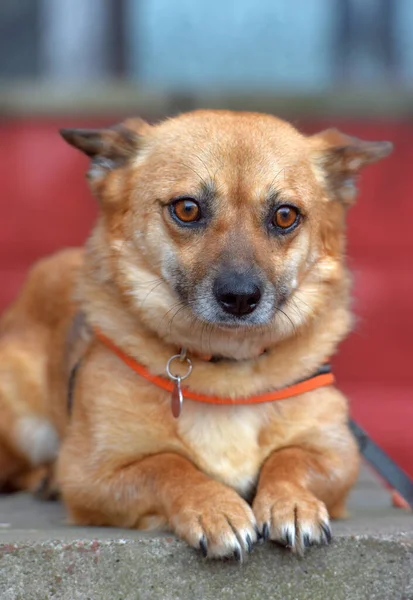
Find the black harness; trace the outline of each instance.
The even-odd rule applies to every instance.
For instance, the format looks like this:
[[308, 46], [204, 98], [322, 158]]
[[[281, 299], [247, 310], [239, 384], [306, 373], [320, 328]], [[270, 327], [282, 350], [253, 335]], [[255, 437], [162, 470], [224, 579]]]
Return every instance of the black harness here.
[[67, 396], [67, 410], [69, 415], [71, 415], [73, 407], [74, 398], [74, 394], [76, 381], [78, 371], [81, 365], [82, 359], [81, 357], [75, 364], [72, 368], [68, 379]]

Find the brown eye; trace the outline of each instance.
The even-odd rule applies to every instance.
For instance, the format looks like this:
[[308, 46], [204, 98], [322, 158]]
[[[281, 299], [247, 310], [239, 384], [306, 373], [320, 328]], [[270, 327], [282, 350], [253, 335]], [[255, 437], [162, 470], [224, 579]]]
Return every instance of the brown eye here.
[[184, 198], [176, 201], [171, 205], [171, 211], [173, 216], [177, 219], [183, 223], [192, 223], [199, 220], [201, 216], [201, 212], [200, 208], [198, 204], [195, 200], [188, 198]]
[[286, 230], [290, 228], [298, 222], [299, 214], [297, 209], [291, 206], [284, 205], [279, 207], [276, 211], [272, 219], [272, 224], [278, 228]]

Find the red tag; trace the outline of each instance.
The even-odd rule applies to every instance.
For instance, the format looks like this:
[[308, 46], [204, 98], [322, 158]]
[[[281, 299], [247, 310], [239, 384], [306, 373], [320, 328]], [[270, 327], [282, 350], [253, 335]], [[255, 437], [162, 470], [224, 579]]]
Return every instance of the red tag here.
[[181, 387], [181, 379], [182, 378], [178, 377], [175, 382], [171, 398], [171, 407], [174, 418], [178, 418], [180, 416], [182, 408], [183, 399]]

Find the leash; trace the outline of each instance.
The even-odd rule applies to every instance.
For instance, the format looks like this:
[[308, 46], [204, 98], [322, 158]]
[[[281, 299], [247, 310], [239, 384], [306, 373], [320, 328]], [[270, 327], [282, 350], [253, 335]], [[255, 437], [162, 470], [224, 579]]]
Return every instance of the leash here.
[[382, 478], [403, 497], [413, 510], [413, 481], [388, 455], [354, 420], [350, 419], [349, 424], [350, 429], [357, 440], [360, 452]]

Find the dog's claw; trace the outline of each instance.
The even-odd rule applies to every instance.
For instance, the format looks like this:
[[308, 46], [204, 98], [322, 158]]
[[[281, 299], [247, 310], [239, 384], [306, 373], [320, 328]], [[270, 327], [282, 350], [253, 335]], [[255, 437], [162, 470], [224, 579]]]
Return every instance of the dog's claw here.
[[321, 523], [320, 527], [321, 527], [323, 534], [324, 539], [326, 544], [328, 544], [330, 543], [332, 539], [332, 535], [331, 530], [328, 524], [326, 523]]
[[285, 544], [287, 548], [292, 548], [294, 545], [294, 541], [292, 533], [288, 530], [285, 533]]
[[242, 557], [242, 553], [240, 548], [235, 548], [234, 553], [234, 557], [237, 562], [241, 562]]
[[303, 544], [305, 548], [309, 548], [312, 545], [311, 542], [309, 534], [305, 534], [303, 537]]
[[203, 556], [203, 557], [207, 557], [208, 552], [207, 543], [205, 536], [203, 536], [200, 541], [199, 544], [201, 552]]
[[252, 540], [250, 535], [248, 534], [247, 533], [246, 539], [247, 549], [248, 553], [251, 553], [253, 548]]
[[268, 523], [264, 523], [262, 531], [262, 535], [261, 533], [263, 539], [266, 540], [268, 539], [270, 534], [269, 530], [269, 526]]

